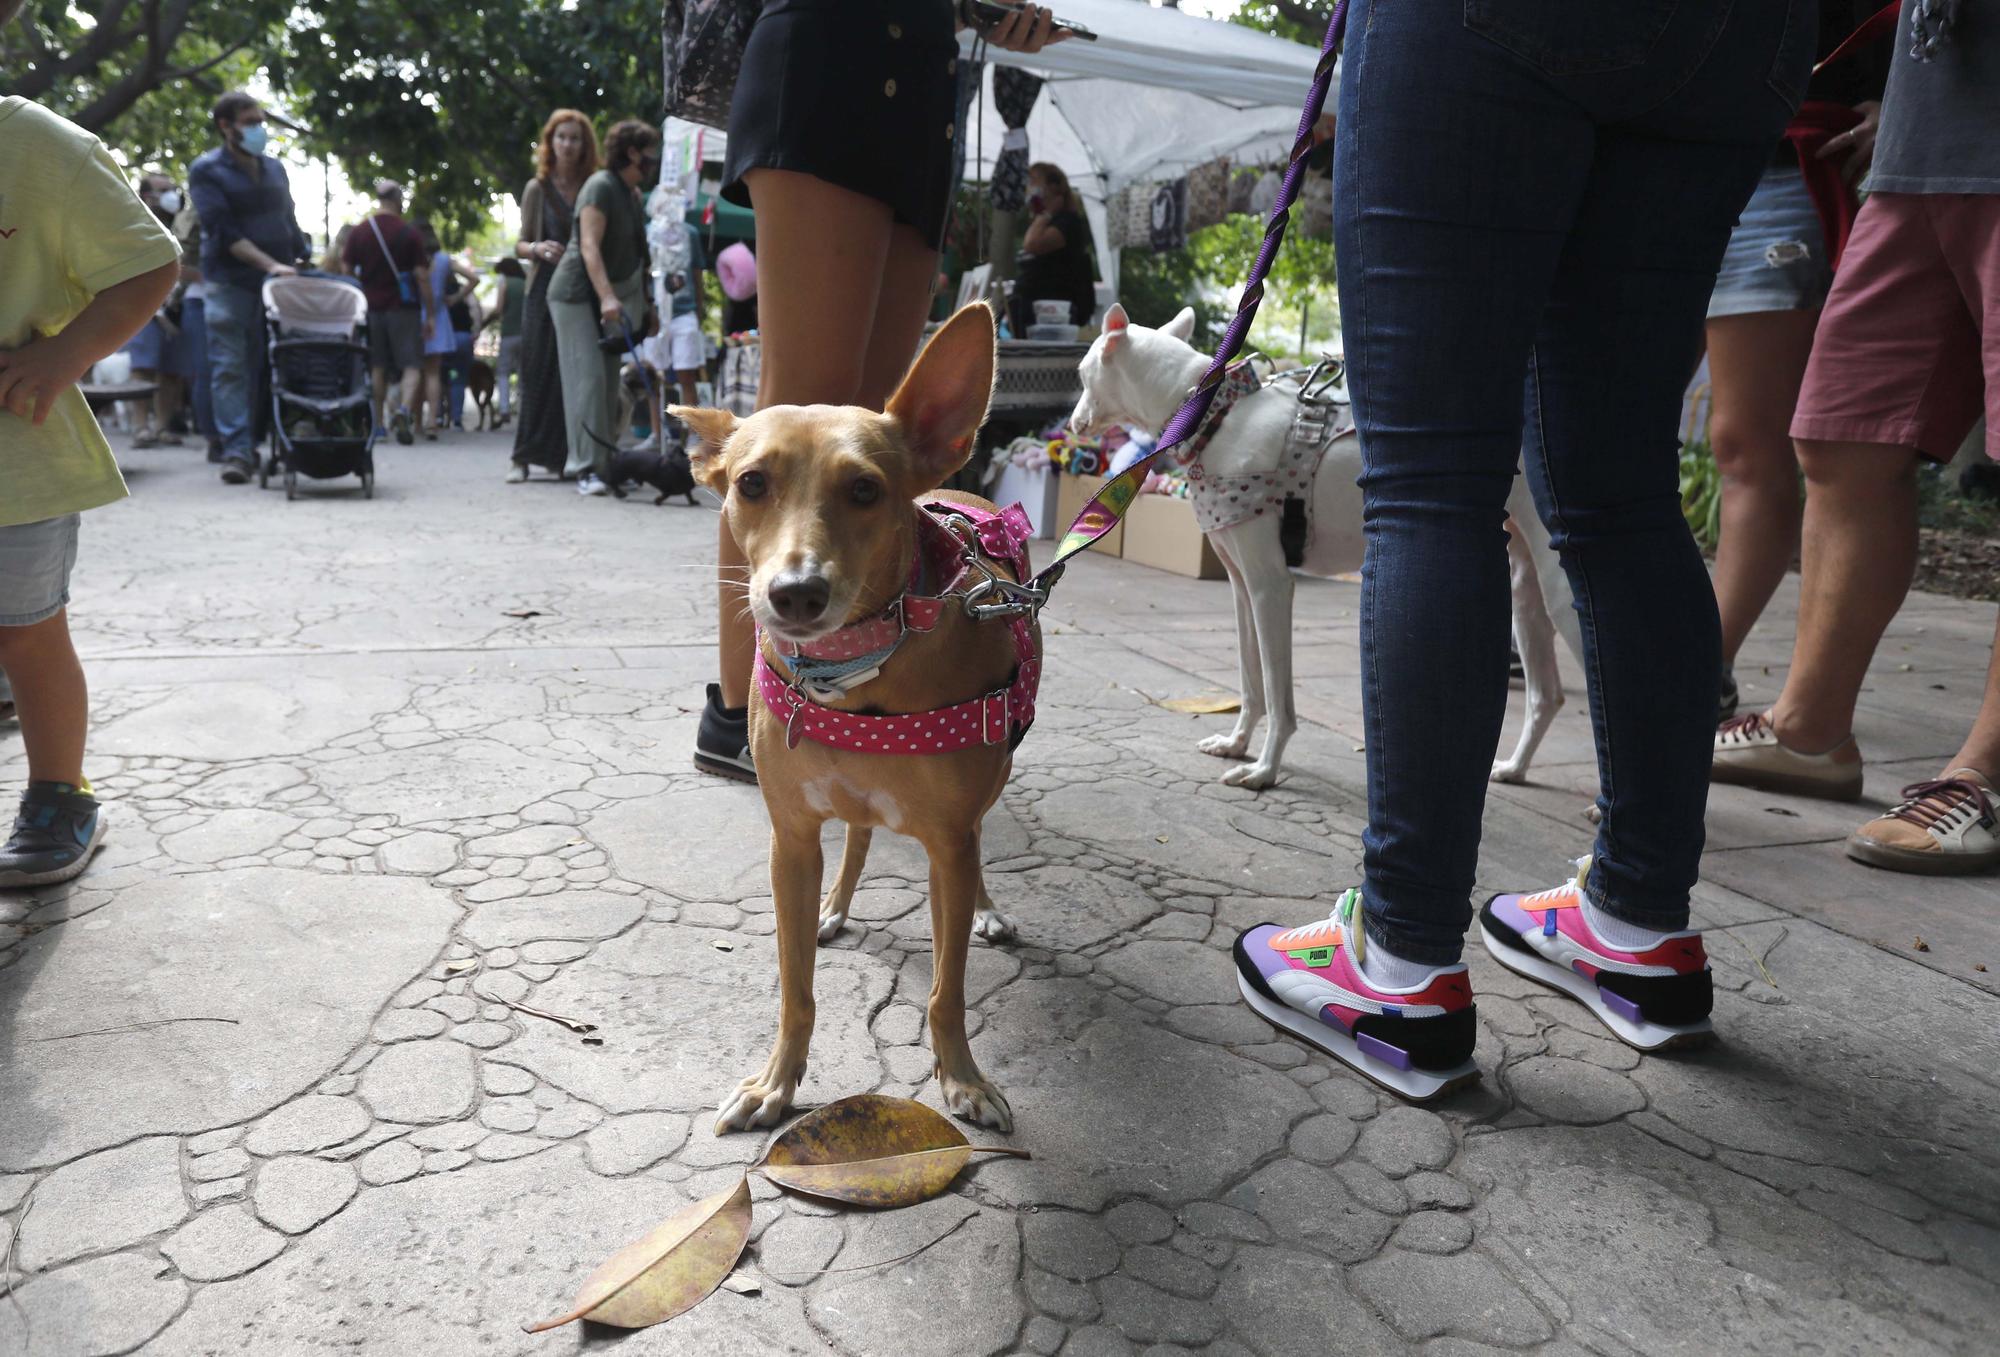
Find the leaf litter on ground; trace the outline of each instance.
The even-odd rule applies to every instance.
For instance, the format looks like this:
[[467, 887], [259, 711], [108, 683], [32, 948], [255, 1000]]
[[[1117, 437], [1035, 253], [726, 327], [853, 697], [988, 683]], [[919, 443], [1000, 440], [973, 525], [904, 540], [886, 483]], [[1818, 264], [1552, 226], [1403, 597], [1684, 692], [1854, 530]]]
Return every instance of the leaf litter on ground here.
[[[918, 1102], [874, 1093], [842, 1099], [804, 1115], [782, 1132], [753, 1170], [784, 1189], [880, 1210], [912, 1205], [940, 1195], [976, 1153], [1031, 1158], [1027, 1150], [1004, 1146], [974, 1146], [946, 1117]], [[534, 1334], [582, 1319], [632, 1329], [675, 1319], [719, 1288], [745, 1295], [759, 1295], [762, 1283], [752, 1274], [735, 1270], [749, 1239], [752, 1211], [747, 1172], [732, 1189], [686, 1206], [642, 1238], [620, 1249], [588, 1278], [568, 1313], [521, 1327]], [[906, 1261], [941, 1243], [979, 1213], [976, 1208], [933, 1239], [898, 1257], [805, 1273], [769, 1275], [796, 1280], [825, 1273], [867, 1270]]]

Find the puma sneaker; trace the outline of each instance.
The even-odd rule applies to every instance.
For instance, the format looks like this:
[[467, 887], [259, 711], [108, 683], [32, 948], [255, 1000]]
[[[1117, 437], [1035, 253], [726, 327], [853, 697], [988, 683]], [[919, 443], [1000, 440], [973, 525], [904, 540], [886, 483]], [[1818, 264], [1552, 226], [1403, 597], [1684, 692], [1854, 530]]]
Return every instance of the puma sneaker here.
[[1721, 722], [1715, 737], [1711, 778], [1713, 782], [1747, 786], [1764, 790], [1836, 801], [1857, 801], [1862, 795], [1863, 765], [1852, 735], [1830, 750], [1815, 754], [1799, 752], [1780, 742], [1768, 713], [1749, 713]]
[[1571, 882], [1536, 893], [1495, 895], [1478, 916], [1482, 940], [1493, 957], [1508, 968], [1578, 999], [1623, 1041], [1642, 1050], [1698, 1045], [1711, 1039], [1712, 978], [1699, 930], [1657, 933], [1596, 914], [1583, 894], [1592, 859], [1585, 857]]
[[2000, 868], [2000, 796], [1985, 775], [1968, 767], [1948, 771], [1942, 779], [1905, 786], [1901, 805], [1856, 830], [1848, 839], [1846, 853], [1857, 861], [1892, 870], [1932, 875], [1965, 874]]
[[1359, 890], [1348, 890], [1326, 920], [1289, 930], [1263, 922], [1240, 935], [1233, 947], [1240, 991], [1251, 1008], [1275, 1025], [1330, 1054], [1370, 1080], [1411, 1101], [1426, 1102], [1479, 1079], [1472, 1057], [1476, 1037], [1475, 1010], [1466, 967], [1462, 964], [1431, 968], [1398, 963], [1412, 972], [1393, 988], [1376, 985], [1363, 976], [1362, 962], [1368, 944], [1361, 916]]

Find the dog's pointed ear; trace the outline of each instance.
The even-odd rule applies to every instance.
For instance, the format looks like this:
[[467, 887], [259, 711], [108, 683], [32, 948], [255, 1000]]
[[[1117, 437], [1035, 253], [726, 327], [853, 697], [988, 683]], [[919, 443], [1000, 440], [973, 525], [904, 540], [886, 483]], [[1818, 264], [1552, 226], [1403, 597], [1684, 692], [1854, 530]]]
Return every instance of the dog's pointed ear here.
[[1103, 351], [1107, 354], [1113, 352], [1129, 338], [1129, 318], [1121, 303], [1113, 303], [1104, 316], [1101, 329], [1104, 338]]
[[992, 312], [985, 304], [976, 302], [960, 309], [928, 342], [884, 410], [900, 424], [916, 458], [919, 484], [910, 489], [911, 496], [936, 488], [966, 462], [990, 403], [995, 373], [995, 330]]
[[1196, 315], [1192, 307], [1185, 307], [1170, 321], [1159, 332], [1185, 342], [1191, 342], [1196, 324]]
[[733, 412], [721, 409], [669, 406], [666, 413], [685, 423], [698, 441], [688, 449], [689, 468], [695, 480], [720, 495], [727, 495], [728, 485], [722, 453], [738, 422]]

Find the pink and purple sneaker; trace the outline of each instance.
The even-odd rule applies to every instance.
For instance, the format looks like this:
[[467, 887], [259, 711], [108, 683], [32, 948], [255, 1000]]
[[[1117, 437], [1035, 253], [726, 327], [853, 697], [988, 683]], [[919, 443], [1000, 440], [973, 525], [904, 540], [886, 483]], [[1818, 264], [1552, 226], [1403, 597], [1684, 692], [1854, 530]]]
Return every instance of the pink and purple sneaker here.
[[1270, 922], [1248, 929], [1233, 945], [1240, 990], [1250, 1006], [1268, 1021], [1329, 1053], [1374, 1082], [1411, 1101], [1428, 1101], [1480, 1078], [1471, 1058], [1476, 1037], [1475, 1010], [1465, 965], [1437, 967], [1411, 988], [1391, 990], [1371, 985], [1360, 972], [1367, 941], [1360, 914], [1360, 891], [1348, 890], [1326, 920], [1288, 931]]
[[1584, 1004], [1619, 1038], [1642, 1051], [1691, 1046], [1711, 1041], [1712, 979], [1701, 934], [1694, 930], [1654, 934], [1640, 950], [1621, 950], [1600, 938], [1583, 909], [1583, 888], [1592, 860], [1584, 858], [1573, 881], [1533, 894], [1498, 894], [1487, 903], [1478, 916], [1483, 942], [1495, 959], [1517, 973], [1567, 993]]

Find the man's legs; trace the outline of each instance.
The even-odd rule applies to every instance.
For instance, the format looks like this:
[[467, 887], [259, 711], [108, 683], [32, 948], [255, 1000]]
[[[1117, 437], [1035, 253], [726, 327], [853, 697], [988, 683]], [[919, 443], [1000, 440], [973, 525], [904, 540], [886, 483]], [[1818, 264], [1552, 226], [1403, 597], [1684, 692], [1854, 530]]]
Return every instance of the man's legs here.
[[262, 324], [259, 297], [245, 289], [211, 283], [207, 303], [212, 409], [223, 452], [226, 480], [255, 464], [255, 395], [261, 358], [257, 351], [261, 342]]
[[1772, 716], [1780, 742], [1792, 750], [1813, 754], [1842, 750], [1855, 762], [1859, 757], [1849, 745], [1856, 703], [1875, 648], [1906, 596], [1915, 568], [1917, 454], [1910, 448], [1879, 444], [1800, 440], [1796, 447], [1807, 479], [1800, 600], [1793, 662]]

